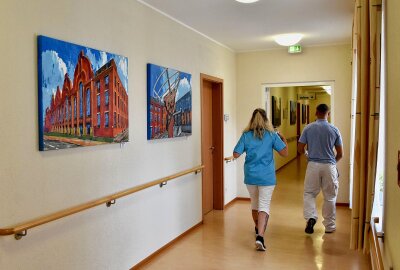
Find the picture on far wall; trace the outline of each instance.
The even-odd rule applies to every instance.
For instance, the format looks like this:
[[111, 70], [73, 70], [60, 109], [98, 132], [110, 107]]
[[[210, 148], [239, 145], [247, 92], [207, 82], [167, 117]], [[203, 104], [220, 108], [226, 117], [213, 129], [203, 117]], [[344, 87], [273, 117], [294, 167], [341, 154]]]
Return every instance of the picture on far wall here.
[[173, 69], [151, 64], [147, 64], [147, 94], [148, 98], [147, 121], [147, 136], [148, 140], [178, 137], [191, 135], [192, 131], [192, 98], [191, 75], [187, 73]]
[[288, 119], [288, 105], [285, 101], [284, 104], [285, 104], [282, 111], [282, 119], [284, 120]]
[[302, 124], [306, 124], [306, 105], [302, 104], [301, 107], [302, 120]]
[[281, 99], [274, 96], [273, 95], [271, 99], [272, 107], [272, 123], [273, 127], [279, 127], [281, 124]]
[[42, 151], [125, 142], [129, 141], [128, 86], [128, 61], [126, 57], [59, 40], [44, 36], [38, 36], [38, 46], [39, 136], [39, 150]]
[[292, 125], [296, 124], [297, 112], [296, 113], [297, 107], [296, 109], [297, 103], [294, 101], [290, 101], [290, 125]]

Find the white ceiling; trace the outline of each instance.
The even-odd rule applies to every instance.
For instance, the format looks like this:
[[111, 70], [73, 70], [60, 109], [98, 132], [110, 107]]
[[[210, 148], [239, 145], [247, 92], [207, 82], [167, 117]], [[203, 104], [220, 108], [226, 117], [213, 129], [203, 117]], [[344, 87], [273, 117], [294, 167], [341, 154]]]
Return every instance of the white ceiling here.
[[352, 17], [354, 6], [354, 0], [263, 0], [250, 4], [244, 4], [231, 0], [137, 0], [173, 18], [218, 42], [236, 51], [247, 51], [271, 49], [280, 47], [273, 40], [273, 36], [278, 34], [298, 32], [303, 33], [304, 37], [300, 44], [306, 46], [351, 43]]

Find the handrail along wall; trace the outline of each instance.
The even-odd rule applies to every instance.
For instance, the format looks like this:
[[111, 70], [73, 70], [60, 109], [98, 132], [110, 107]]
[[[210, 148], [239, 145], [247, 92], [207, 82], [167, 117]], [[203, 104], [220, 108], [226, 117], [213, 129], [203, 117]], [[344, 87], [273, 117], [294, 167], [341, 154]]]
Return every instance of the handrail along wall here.
[[115, 200], [132, 194], [147, 188], [158, 185], [161, 187], [169, 181], [173, 180], [179, 177], [192, 173], [198, 173], [202, 171], [205, 165], [200, 165], [193, 168], [159, 179], [137, 186], [100, 198], [99, 199], [88, 202], [69, 208], [41, 217], [10, 227], [4, 228], [0, 228], [0, 236], [10, 235], [14, 234], [17, 240], [26, 235], [27, 234], [27, 230], [65, 217], [72, 215], [103, 204], [106, 204], [108, 207], [115, 203]]
[[378, 232], [377, 232], [375, 223], [379, 223], [379, 219], [377, 216], [376, 218], [372, 218], [370, 224], [370, 247], [371, 265], [373, 270], [384, 270], [382, 255], [380, 247], [379, 239], [377, 238], [382, 238], [382, 236], [378, 235]]

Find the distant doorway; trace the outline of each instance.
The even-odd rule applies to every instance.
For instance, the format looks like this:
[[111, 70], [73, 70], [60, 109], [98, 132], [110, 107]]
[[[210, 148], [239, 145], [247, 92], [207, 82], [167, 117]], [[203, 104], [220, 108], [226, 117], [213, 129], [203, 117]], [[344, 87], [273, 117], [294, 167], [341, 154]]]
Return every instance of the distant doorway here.
[[[297, 142], [302, 132], [306, 125], [316, 120], [316, 108], [319, 104], [324, 103], [333, 108], [334, 81], [322, 81], [318, 82], [279, 83], [271, 84], [262, 84], [262, 103], [273, 126], [285, 136], [289, 145], [289, 154], [288, 158], [282, 159], [278, 156], [276, 162], [277, 168], [282, 167], [298, 156], [297, 151]], [[332, 122], [334, 118], [334, 111], [332, 111], [328, 121]]]
[[202, 163], [205, 167], [202, 174], [202, 203], [203, 215], [213, 210], [223, 210], [224, 204], [224, 197], [223, 146], [223, 80], [209, 75], [200, 74], [201, 106], [201, 143]]

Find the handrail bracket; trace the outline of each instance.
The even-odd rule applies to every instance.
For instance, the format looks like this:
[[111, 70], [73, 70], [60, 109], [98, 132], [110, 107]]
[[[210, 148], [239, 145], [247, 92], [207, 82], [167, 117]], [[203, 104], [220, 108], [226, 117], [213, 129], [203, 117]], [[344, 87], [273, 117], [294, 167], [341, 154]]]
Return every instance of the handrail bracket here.
[[113, 200], [106, 202], [106, 206], [109, 207], [111, 207], [112, 204], [113, 206], [116, 202], [115, 198], [114, 200]]
[[15, 233], [14, 238], [15, 236], [16, 241], [17, 240], [23, 239], [21, 238], [27, 235], [27, 230], [23, 230], [23, 231]]

